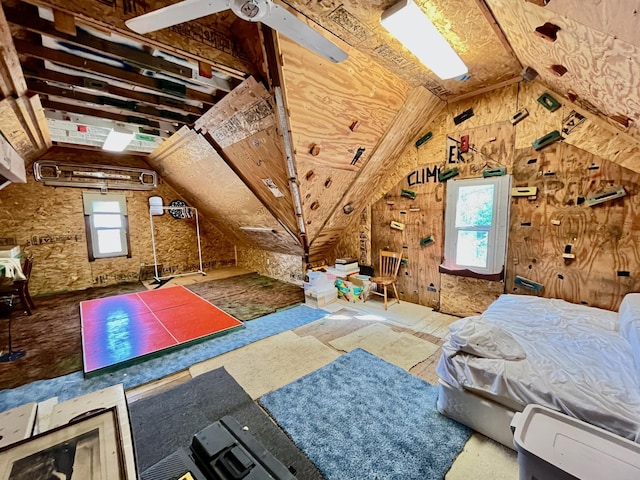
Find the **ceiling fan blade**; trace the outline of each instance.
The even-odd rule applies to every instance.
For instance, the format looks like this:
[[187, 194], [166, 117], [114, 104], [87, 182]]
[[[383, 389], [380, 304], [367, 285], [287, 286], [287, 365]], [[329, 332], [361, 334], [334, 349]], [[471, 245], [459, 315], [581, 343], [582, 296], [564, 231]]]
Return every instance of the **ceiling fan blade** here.
[[342, 50], [326, 38], [285, 9], [274, 3], [273, 2], [269, 14], [260, 19], [261, 22], [298, 43], [304, 47], [333, 62], [338, 63], [347, 59], [348, 57], [347, 53]]
[[229, 0], [183, 0], [183, 1], [173, 4], [128, 20], [125, 22], [126, 26], [137, 33], [142, 34], [148, 33], [182, 23], [223, 11], [229, 8]]

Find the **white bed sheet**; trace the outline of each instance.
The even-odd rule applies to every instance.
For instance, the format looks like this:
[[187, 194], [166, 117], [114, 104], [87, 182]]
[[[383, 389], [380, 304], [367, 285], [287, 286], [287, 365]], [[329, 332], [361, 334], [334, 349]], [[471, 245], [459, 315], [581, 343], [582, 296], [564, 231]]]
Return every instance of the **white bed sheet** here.
[[[631, 352], [631, 346], [617, 331], [617, 313], [569, 303], [561, 300], [517, 295], [503, 295], [480, 316], [461, 320], [452, 324], [452, 332], [457, 328], [464, 332], [464, 322], [476, 322], [489, 328], [504, 330], [523, 349], [526, 359], [508, 360], [497, 358], [486, 358], [458, 351], [461, 338], [449, 339], [443, 347], [443, 354], [437, 367], [437, 373], [445, 381], [455, 387], [479, 390], [498, 397], [508, 397], [523, 405], [534, 403], [551, 407], [635, 441], [640, 441], [640, 387]], [[488, 339], [492, 350], [496, 350], [495, 339]], [[472, 334], [471, 342], [479, 342]]]

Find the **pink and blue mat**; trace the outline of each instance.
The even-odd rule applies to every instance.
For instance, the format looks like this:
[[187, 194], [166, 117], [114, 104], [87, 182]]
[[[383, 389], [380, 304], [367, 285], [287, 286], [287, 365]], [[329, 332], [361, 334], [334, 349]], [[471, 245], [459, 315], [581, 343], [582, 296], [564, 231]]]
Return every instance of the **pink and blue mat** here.
[[156, 380], [185, 369], [197, 363], [242, 347], [249, 344], [282, 332], [302, 326], [327, 316], [329, 312], [300, 305], [257, 318], [245, 323], [245, 328], [236, 330], [224, 335], [206, 339], [201, 342], [189, 345], [183, 349], [171, 351], [161, 356], [146, 357], [142, 361], [108, 373], [99, 374], [87, 379], [81, 371], [50, 379], [37, 381], [11, 389], [0, 390], [0, 412], [34, 401], [38, 402], [56, 396], [62, 401], [121, 383], [128, 389]]
[[155, 355], [243, 327], [243, 323], [221, 310], [191, 291], [181, 286], [176, 286], [163, 289], [152, 290], [85, 301], [80, 303], [84, 373], [88, 375], [121, 367], [151, 355]]

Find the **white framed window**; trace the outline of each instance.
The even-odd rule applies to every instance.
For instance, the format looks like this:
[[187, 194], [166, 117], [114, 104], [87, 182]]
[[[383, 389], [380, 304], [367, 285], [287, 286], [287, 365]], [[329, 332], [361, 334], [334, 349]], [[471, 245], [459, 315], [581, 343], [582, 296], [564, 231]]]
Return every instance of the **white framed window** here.
[[510, 174], [505, 176], [463, 180], [448, 180], [447, 185], [445, 216], [445, 242], [443, 266], [448, 270], [469, 270], [477, 274], [494, 275], [502, 272], [505, 264], [509, 214], [511, 179]]
[[126, 197], [122, 194], [101, 194], [84, 192], [83, 197], [85, 220], [90, 261], [99, 258], [107, 258], [129, 255], [128, 220], [126, 206]]

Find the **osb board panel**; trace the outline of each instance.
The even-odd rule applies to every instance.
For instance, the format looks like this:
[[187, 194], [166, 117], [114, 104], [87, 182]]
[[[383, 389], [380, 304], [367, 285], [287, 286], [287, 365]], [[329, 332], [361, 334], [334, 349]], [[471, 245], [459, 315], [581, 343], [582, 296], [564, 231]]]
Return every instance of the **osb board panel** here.
[[[22, 185], [13, 184], [0, 191], [0, 229], [3, 237], [13, 237], [26, 253], [34, 255], [34, 267], [30, 283], [30, 291], [34, 294], [83, 289], [138, 279], [141, 265], [154, 265], [148, 205], [148, 197], [155, 195], [161, 196], [166, 204], [180, 196], [164, 182], [151, 192], [121, 191], [126, 196], [130, 239], [131, 258], [122, 257], [89, 262], [81, 188], [49, 187], [34, 181], [30, 173], [27, 184]], [[176, 220], [167, 214], [154, 218], [158, 260], [163, 264], [163, 274], [188, 272], [198, 268], [198, 259], [195, 224], [189, 220]], [[203, 261], [207, 268], [234, 264], [233, 245], [214, 227], [201, 219], [201, 234]]]
[[238, 247], [237, 252], [238, 266], [252, 269], [263, 275], [278, 279], [292, 284], [301, 285], [304, 280], [304, 276], [303, 259], [301, 255], [288, 255], [254, 248], [242, 247]]
[[[563, 134], [564, 142], [578, 147], [602, 158], [612, 161], [635, 171], [640, 171], [640, 145], [636, 140], [608, 125], [603, 124], [599, 117], [593, 115], [547, 88], [539, 82], [532, 82], [527, 84], [522, 84], [519, 93], [518, 100], [519, 108], [527, 108], [529, 116], [516, 125], [516, 148], [525, 148], [530, 147], [532, 142], [553, 130], [562, 131], [563, 120], [574, 110], [586, 117], [582, 124], [567, 134]], [[536, 100], [545, 92], [550, 94], [563, 105], [554, 112], [549, 112]]]
[[426, 68], [379, 24], [381, 13], [394, 4], [393, 0], [374, 3], [368, 2], [348, 2], [341, 4], [334, 2], [307, 2], [303, 0], [290, 0], [289, 4], [347, 43], [357, 48], [413, 86], [424, 85], [435, 94], [443, 97], [475, 90], [482, 86], [516, 76], [521, 70], [516, 58], [505, 49], [475, 0], [450, 0], [446, 2], [424, 1], [419, 2], [423, 9], [464, 61], [472, 75], [468, 81], [441, 80]]
[[[552, 11], [521, 0], [487, 0], [489, 5], [522, 64], [533, 67], [539, 74], [542, 81], [553, 89], [563, 94], [571, 89], [582, 99], [589, 102], [606, 115], [622, 114], [633, 119], [636, 125], [632, 128], [637, 134], [640, 112], [637, 107], [640, 102], [640, 91], [636, 88], [640, 74], [640, 48], [617, 37], [586, 26], [570, 18], [559, 16]], [[535, 28], [547, 22], [553, 23], [561, 28], [555, 42], [549, 42], [535, 35]], [[568, 73], [559, 77], [546, 68], [553, 64], [562, 64], [568, 69]]]
[[[215, 222], [225, 232], [244, 245], [255, 245], [267, 250], [290, 254], [302, 251], [299, 244], [278, 222], [259, 200], [217, 153], [204, 137], [184, 126], [147, 158], [150, 165], [194, 206], [198, 208], [204, 216]], [[256, 231], [241, 230], [240, 226], [261, 229]]]
[[[410, 89], [408, 85], [364, 55], [355, 50], [349, 49], [349, 59], [338, 64], [331, 63], [284, 37], [280, 37], [280, 48], [284, 59], [283, 72], [283, 85], [286, 95], [297, 171], [300, 177], [316, 166], [330, 168], [326, 175], [336, 179], [346, 174], [359, 170], [366, 162], [408, 95]], [[313, 219], [308, 232], [311, 241], [316, 237], [322, 225], [345, 192], [333, 186], [333, 192], [324, 192], [324, 183], [318, 182], [309, 184], [301, 183], [303, 199], [310, 194], [312, 198], [324, 197], [320, 207], [311, 214], [310, 203], [304, 204], [304, 216]], [[356, 165], [350, 165], [359, 147], [365, 149]], [[314, 143], [320, 147], [320, 154], [312, 157], [310, 149]], [[355, 121], [359, 122], [358, 127], [352, 131], [350, 127]]]
[[[495, 282], [471, 278], [462, 277], [445, 274], [441, 274], [441, 285], [440, 312], [463, 317], [478, 315], [485, 311], [491, 303], [497, 299], [504, 291], [505, 284], [502, 282]], [[476, 295], [479, 291], [483, 292], [483, 295]]]
[[[640, 175], [569, 145], [557, 144], [538, 152], [528, 149], [516, 150], [514, 166], [514, 183], [539, 187], [539, 193], [535, 202], [522, 198], [514, 199], [512, 206], [508, 258], [507, 292], [515, 293], [531, 293], [513, 283], [516, 274], [543, 284], [542, 296], [564, 299], [574, 303], [581, 303], [616, 311], [624, 294], [640, 289], [640, 281], [635, 274], [640, 266], [638, 225], [640, 227]], [[578, 198], [610, 188], [612, 184], [624, 186], [628, 196], [592, 207], [579, 203]], [[566, 261], [561, 257], [567, 245], [571, 245], [571, 253], [575, 254], [575, 260]], [[619, 272], [629, 272], [627, 276], [619, 276]]]
[[174, 2], [158, 0], [132, 1], [125, 2], [90, 0], [30, 0], [30, 3], [57, 9], [74, 15], [80, 20], [105, 31], [115, 31], [123, 35], [135, 38], [147, 44], [202, 60], [239, 77], [244, 73], [254, 73], [254, 69], [232, 39], [228, 26], [236, 17], [230, 12], [223, 13], [174, 26], [144, 35], [138, 35], [126, 27], [124, 21]]

